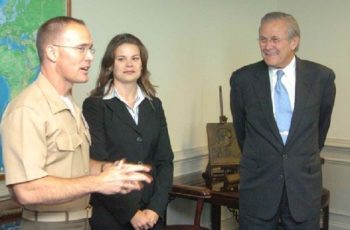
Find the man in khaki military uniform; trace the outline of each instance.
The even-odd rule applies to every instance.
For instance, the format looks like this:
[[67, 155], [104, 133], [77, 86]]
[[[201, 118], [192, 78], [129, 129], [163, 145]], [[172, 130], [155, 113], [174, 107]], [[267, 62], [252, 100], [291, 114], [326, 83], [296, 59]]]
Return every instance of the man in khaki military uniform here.
[[89, 151], [90, 137], [88, 128], [80, 110], [73, 101], [71, 95], [73, 83], [82, 83], [88, 81], [88, 72], [93, 58], [92, 37], [83, 21], [68, 17], [59, 17], [48, 20], [40, 28], [37, 35], [37, 48], [41, 65], [41, 72], [35, 82], [24, 90], [21, 94], [10, 103], [3, 117], [1, 129], [2, 140], [6, 177], [6, 183], [14, 197], [23, 207], [21, 229], [90, 229], [87, 219], [92, 215], [89, 206], [89, 193], [96, 192], [106, 194], [120, 193], [124, 194], [136, 189], [142, 189], [142, 181], [149, 183], [152, 179], [144, 173], [151, 169], [147, 166], [127, 164], [122, 161], [114, 163], [98, 162], [89, 159]]

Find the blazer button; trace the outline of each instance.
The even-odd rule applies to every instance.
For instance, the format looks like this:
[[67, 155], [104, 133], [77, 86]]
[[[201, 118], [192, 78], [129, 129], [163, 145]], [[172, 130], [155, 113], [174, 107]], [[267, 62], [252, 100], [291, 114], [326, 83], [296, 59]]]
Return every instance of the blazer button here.
[[136, 140], [138, 142], [142, 142], [144, 140], [140, 137], [137, 137]]

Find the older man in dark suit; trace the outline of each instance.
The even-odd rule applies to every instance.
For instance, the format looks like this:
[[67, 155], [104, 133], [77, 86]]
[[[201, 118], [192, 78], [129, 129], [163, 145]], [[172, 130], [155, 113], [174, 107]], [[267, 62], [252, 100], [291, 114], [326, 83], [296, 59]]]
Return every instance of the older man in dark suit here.
[[300, 59], [294, 55], [298, 48], [300, 39], [300, 31], [297, 23], [293, 16], [280, 12], [267, 13], [262, 19], [259, 30], [259, 43], [263, 60], [259, 62], [243, 67], [233, 73], [230, 81], [231, 87], [231, 108], [238, 141], [242, 151], [240, 193], [240, 229], [244, 230], [267, 229], [276, 229], [280, 221], [285, 229], [319, 229], [319, 224], [322, 184], [322, 177], [320, 161], [320, 152], [324, 144], [330, 123], [335, 96], [335, 74], [331, 69], [316, 63]]

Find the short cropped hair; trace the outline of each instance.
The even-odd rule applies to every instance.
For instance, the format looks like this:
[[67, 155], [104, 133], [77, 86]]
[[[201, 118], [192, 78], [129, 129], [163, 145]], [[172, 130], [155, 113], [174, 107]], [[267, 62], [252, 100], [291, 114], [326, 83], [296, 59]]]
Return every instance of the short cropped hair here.
[[85, 26], [85, 22], [79, 19], [67, 16], [57, 16], [59, 17], [52, 18], [43, 23], [40, 27], [37, 33], [36, 44], [36, 46], [40, 62], [41, 63], [43, 59], [45, 51], [46, 46], [51, 43], [60, 36], [66, 26], [71, 23], [77, 23]]

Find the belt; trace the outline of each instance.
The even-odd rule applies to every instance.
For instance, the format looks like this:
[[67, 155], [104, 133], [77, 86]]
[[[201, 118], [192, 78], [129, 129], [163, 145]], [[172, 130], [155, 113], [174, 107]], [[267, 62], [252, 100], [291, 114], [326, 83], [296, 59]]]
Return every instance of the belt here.
[[89, 206], [88, 207], [82, 210], [68, 211], [36, 211], [30, 210], [23, 208], [22, 213], [22, 218], [32, 221], [43, 222], [64, 222], [76, 220], [87, 219], [91, 217], [92, 212], [92, 208], [93, 207]]

